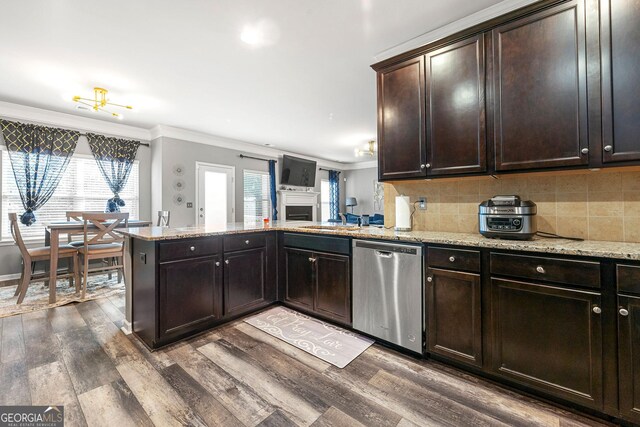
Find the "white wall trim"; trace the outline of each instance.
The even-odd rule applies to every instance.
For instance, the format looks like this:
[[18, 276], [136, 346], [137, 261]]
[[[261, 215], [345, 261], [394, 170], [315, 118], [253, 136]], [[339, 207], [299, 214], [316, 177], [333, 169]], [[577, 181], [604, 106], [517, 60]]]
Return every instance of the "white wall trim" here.
[[504, 1], [445, 25], [439, 28], [382, 51], [374, 56], [374, 61], [379, 62], [410, 50], [415, 49], [469, 28], [528, 5], [538, 2], [540, 0], [504, 0]]
[[21, 278], [21, 274], [19, 273], [13, 273], [15, 274], [0, 275], [0, 283], [10, 281], [17, 280]]
[[150, 141], [150, 132], [148, 129], [117, 123], [113, 123], [106, 121], [70, 114], [1, 101], [0, 102], [0, 117], [8, 119], [18, 120], [40, 124], [68, 128], [74, 130], [96, 132], [119, 137], [138, 139], [146, 141]]
[[356, 163], [352, 163], [348, 165], [350, 166], [347, 170], [357, 170], [373, 168], [377, 168], [378, 164], [377, 160], [373, 160], [371, 161]]

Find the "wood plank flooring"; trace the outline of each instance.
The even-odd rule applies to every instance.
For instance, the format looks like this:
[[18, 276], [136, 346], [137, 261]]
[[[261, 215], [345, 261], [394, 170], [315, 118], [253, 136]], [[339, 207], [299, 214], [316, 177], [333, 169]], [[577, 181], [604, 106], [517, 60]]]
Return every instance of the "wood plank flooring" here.
[[133, 426], [401, 426], [589, 426], [606, 425], [601, 422], [510, 391], [437, 362], [416, 360], [378, 345], [372, 346], [344, 369], [338, 369], [240, 321], [234, 322], [195, 338], [152, 353], [132, 336], [125, 336], [120, 330], [124, 316], [123, 298], [105, 298], [98, 300], [0, 319], [0, 405], [34, 404], [45, 405], [65, 405], [66, 426], [102, 425]]

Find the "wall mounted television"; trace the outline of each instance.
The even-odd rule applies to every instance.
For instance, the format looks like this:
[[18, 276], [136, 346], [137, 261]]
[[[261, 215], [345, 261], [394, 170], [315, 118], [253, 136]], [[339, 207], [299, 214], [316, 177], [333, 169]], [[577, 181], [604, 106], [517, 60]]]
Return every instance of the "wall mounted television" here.
[[280, 183], [283, 185], [306, 187], [315, 187], [316, 171], [317, 162], [287, 155], [284, 155], [282, 160], [281, 179]]

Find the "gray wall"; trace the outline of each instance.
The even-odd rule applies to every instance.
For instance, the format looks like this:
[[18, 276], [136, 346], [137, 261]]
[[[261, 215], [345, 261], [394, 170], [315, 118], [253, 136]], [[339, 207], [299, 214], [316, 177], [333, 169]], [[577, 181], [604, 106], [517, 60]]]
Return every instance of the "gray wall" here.
[[[161, 202], [162, 210], [171, 210], [171, 227], [193, 226], [196, 222], [195, 207], [196, 162], [224, 165], [235, 167], [235, 216], [236, 222], [242, 222], [244, 214], [243, 191], [243, 169], [262, 171], [268, 171], [268, 163], [263, 161], [250, 159], [242, 159], [238, 156], [243, 152], [209, 145], [171, 138], [161, 137], [153, 141], [153, 154], [154, 162], [152, 168], [153, 181], [152, 192], [154, 196], [154, 211], [158, 210], [155, 196], [161, 194]], [[187, 208], [186, 202], [180, 206], [174, 204], [173, 199], [176, 192], [173, 186], [174, 180], [178, 178], [173, 172], [176, 165], [182, 165], [186, 170], [180, 178], [185, 182], [184, 190], [180, 192], [185, 196], [187, 202], [193, 202], [193, 208]], [[316, 175], [316, 185], [315, 190], [319, 192], [321, 179], [327, 179], [327, 171], [318, 171]], [[341, 200], [344, 201], [344, 182], [341, 180]], [[156, 174], [158, 165], [156, 159], [161, 162], [161, 172]], [[281, 162], [277, 163], [277, 175], [279, 180]], [[255, 157], [266, 158], [270, 157], [261, 155]], [[320, 218], [320, 209], [317, 216]], [[345, 205], [342, 201], [341, 208]]]
[[349, 170], [344, 172], [346, 180], [345, 191], [344, 197], [356, 197], [358, 204], [353, 210], [355, 214], [359, 215], [364, 214], [384, 213], [384, 205], [380, 206], [379, 209], [375, 210], [373, 201], [374, 183], [378, 181], [378, 171], [376, 167], [364, 169], [354, 170]]
[[[140, 199], [140, 219], [151, 220], [151, 153], [149, 148], [141, 146], [138, 150], [136, 159], [139, 161], [139, 167], [140, 181], [139, 185]], [[17, 247], [11, 243], [0, 243], [0, 276], [20, 273], [21, 260], [21, 256]], [[92, 155], [86, 138], [83, 135], [79, 140], [75, 153], [87, 155]], [[44, 236], [43, 237], [43, 242], [34, 242], [33, 246], [43, 246]], [[4, 142], [0, 135], [0, 145], [4, 146]], [[0, 168], [0, 181], [2, 176], [2, 171]], [[7, 221], [4, 217], [0, 221]], [[0, 208], [2, 202], [0, 196]]]

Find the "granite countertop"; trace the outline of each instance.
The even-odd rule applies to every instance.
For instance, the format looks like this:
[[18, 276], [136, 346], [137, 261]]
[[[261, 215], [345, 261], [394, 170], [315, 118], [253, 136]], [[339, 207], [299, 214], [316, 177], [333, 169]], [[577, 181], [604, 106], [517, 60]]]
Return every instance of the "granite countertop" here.
[[571, 255], [634, 260], [640, 260], [640, 243], [632, 243], [601, 241], [575, 241], [537, 237], [532, 240], [524, 241], [490, 239], [474, 233], [433, 232], [427, 231], [396, 232], [392, 229], [372, 227], [341, 226], [336, 224], [299, 222], [276, 222], [266, 226], [255, 224], [232, 223], [223, 228], [191, 227], [168, 228], [160, 227], [146, 227], [122, 229], [117, 231], [130, 237], [149, 241], [178, 239], [266, 231], [287, 231], [359, 238], [442, 244], [521, 251], [527, 251], [566, 255]]

